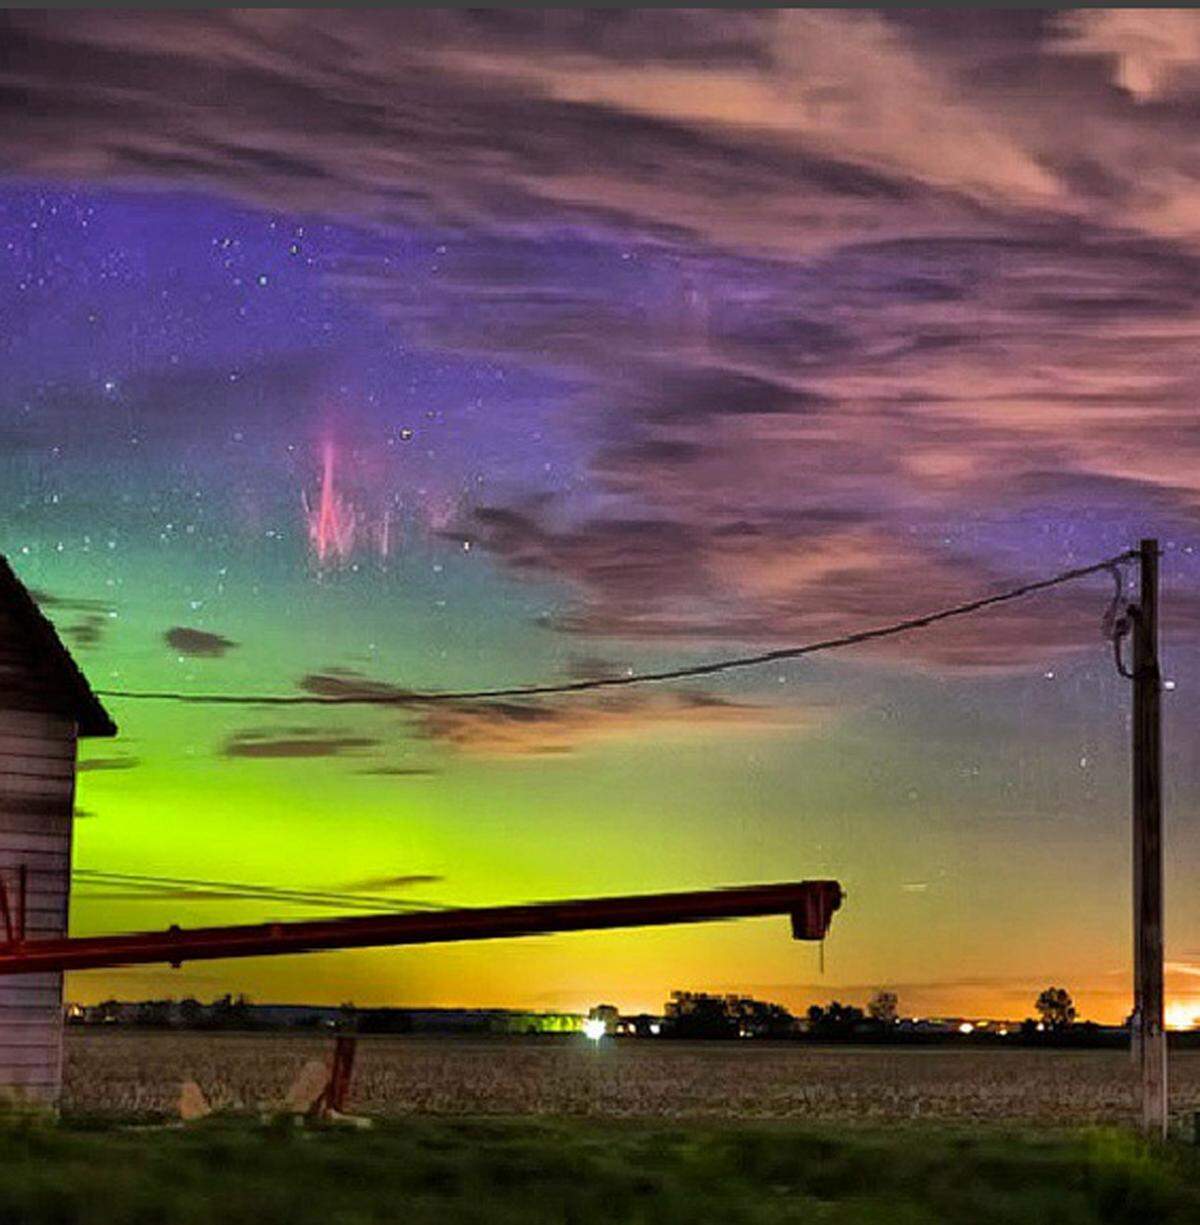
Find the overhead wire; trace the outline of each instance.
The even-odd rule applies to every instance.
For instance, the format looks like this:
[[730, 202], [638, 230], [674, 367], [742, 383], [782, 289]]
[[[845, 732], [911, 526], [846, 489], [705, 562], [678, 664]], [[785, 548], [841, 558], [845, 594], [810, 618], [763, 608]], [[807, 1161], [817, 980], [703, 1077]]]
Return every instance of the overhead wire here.
[[110, 891], [82, 894], [78, 896], [109, 900], [245, 900], [375, 911], [419, 911], [452, 909], [450, 904], [414, 899], [400, 899], [357, 893], [317, 889], [307, 890], [234, 882], [114, 872], [96, 869], [75, 869], [72, 875], [75, 882], [89, 887], [98, 886]]
[[344, 694], [223, 694], [162, 690], [97, 689], [96, 694], [102, 698], [215, 705], [298, 706], [369, 705], [403, 707], [450, 702], [464, 702], [574, 694], [581, 692], [697, 678], [784, 661], [887, 638], [968, 615], [1100, 572], [1113, 570], [1138, 556], [1137, 550], [1129, 549], [1100, 561], [1010, 588], [1004, 591], [887, 624], [793, 646], [673, 668], [553, 683], [456, 690], [411, 690], [374, 683], [376, 689]]
[[[1102, 620], [1102, 633], [1113, 642], [1119, 672], [1127, 676], [1120, 654], [1121, 640], [1129, 631], [1130, 610], [1124, 597], [1124, 575], [1119, 566], [1139, 556], [1132, 548], [1087, 566], [1077, 567], [993, 594], [885, 625], [798, 645], [669, 669], [564, 682], [465, 690], [429, 691], [390, 690], [342, 695], [193, 694], [169, 691], [97, 690], [98, 696], [130, 700], [174, 701], [191, 704], [267, 705], [376, 705], [399, 706], [566, 694], [707, 676], [783, 661], [898, 635], [1019, 599], [1105, 570], [1114, 577], [1114, 594]], [[76, 868], [72, 877], [82, 885], [110, 890], [77, 895], [106, 900], [237, 900], [375, 911], [452, 909], [450, 904], [410, 899], [405, 900], [323, 889], [302, 890], [235, 882], [158, 876]]]

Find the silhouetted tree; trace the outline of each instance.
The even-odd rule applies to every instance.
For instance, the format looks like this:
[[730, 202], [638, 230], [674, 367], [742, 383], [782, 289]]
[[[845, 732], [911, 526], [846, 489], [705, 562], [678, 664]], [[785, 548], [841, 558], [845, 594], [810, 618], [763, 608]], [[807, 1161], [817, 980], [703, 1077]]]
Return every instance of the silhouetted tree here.
[[792, 1034], [795, 1020], [787, 1009], [777, 1004], [750, 999], [738, 999], [730, 1002], [726, 1009], [737, 1019], [739, 1035], [758, 1037], [782, 1037]]
[[872, 1020], [885, 1025], [890, 1025], [895, 1023], [898, 1017], [898, 997], [894, 992], [881, 990], [875, 994], [868, 1004], [868, 1013]]
[[191, 1029], [200, 1028], [204, 1021], [206, 1011], [204, 1005], [191, 996], [180, 1001], [179, 1012], [181, 1026]]
[[135, 1023], [139, 1026], [158, 1028], [167, 1028], [171, 1022], [171, 1005], [169, 1000], [149, 1000], [138, 1003]]
[[729, 1015], [724, 997], [681, 993], [673, 1007], [669, 1004], [665, 1025], [666, 1036], [678, 1038], [703, 1039], [725, 1039], [738, 1037], [738, 1023], [736, 1017]]
[[864, 1014], [862, 1010], [852, 1005], [844, 1005], [835, 999], [828, 1007], [823, 1009], [815, 1005], [809, 1008], [807, 1014], [810, 1032], [825, 1037], [846, 1037], [853, 1033], [856, 1026], [863, 1022]]
[[[666, 1005], [662, 1032], [664, 1036], [695, 1038], [778, 1037], [791, 1036], [794, 1030], [794, 1017], [781, 1005], [731, 994], [722, 996], [676, 990]], [[653, 1019], [645, 1018], [647, 1030]]]
[[212, 1002], [210, 1013], [210, 1022], [214, 1028], [233, 1029], [245, 1029], [252, 1028], [254, 1023], [249, 998], [242, 993], [235, 998], [228, 993]]
[[1055, 1032], [1066, 1030], [1075, 1022], [1076, 1010], [1070, 995], [1065, 989], [1058, 987], [1048, 987], [1038, 996], [1035, 1007], [1046, 1030]]

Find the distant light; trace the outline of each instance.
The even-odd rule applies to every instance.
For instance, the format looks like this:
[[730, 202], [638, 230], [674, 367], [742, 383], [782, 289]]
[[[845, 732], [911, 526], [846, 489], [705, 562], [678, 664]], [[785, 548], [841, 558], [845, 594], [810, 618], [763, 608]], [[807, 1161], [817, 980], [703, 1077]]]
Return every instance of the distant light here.
[[653, 1036], [658, 1036], [661, 1032], [661, 1025], [655, 1022], [650, 1024], [649, 1031]]
[[959, 1032], [965, 1035], [971, 1034], [974, 1031], [975, 1027], [971, 1022], [963, 1022], [959, 1027]]
[[586, 1037], [597, 1043], [605, 1035], [607, 1028], [605, 1021], [599, 1018], [589, 1018], [583, 1022], [583, 1032]]
[[1164, 688], [1168, 691], [1173, 691], [1176, 687], [1176, 681], [1169, 679], [1164, 681]]
[[1199, 1020], [1197, 999], [1193, 999], [1174, 1002], [1166, 1006], [1164, 1022], [1167, 1029], [1174, 1030], [1190, 1030], [1196, 1027]]

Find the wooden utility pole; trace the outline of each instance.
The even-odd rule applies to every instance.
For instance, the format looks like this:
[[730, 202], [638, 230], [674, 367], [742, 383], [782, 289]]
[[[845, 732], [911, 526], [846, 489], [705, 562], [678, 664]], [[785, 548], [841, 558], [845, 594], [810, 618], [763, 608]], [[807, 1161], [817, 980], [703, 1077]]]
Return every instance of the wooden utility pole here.
[[1133, 775], [1133, 872], [1135, 975], [1133, 1040], [1140, 1081], [1143, 1131], [1150, 1137], [1166, 1138], [1168, 1112], [1167, 1057], [1164, 1023], [1163, 896], [1161, 716], [1160, 705], [1161, 679], [1158, 656], [1158, 540], [1144, 538], [1140, 544], [1140, 602], [1132, 611], [1133, 659], [1132, 771]]

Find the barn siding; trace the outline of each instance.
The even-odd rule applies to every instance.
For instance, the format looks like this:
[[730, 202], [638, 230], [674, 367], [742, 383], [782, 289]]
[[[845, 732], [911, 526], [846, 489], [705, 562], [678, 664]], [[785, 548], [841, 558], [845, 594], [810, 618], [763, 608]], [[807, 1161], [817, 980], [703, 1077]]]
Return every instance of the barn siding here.
[[[29, 937], [47, 938], [67, 935], [76, 729], [74, 722], [47, 711], [0, 709], [0, 873], [15, 900], [19, 865], [27, 869], [26, 931]], [[0, 1096], [12, 1096], [39, 1104], [56, 1105], [60, 1093], [63, 1033], [61, 972], [0, 978]], [[36, 706], [30, 688], [21, 687], [29, 699], [21, 705]]]

